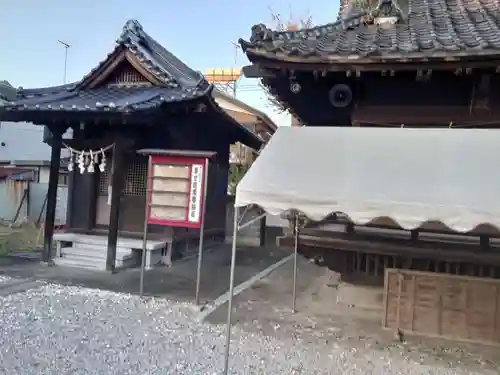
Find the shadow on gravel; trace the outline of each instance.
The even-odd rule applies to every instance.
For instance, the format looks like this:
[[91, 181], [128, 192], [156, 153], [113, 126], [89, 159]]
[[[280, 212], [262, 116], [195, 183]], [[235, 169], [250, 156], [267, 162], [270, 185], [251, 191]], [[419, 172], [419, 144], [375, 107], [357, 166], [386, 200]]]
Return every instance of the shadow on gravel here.
[[[23, 257], [1, 257], [0, 262], [0, 274], [12, 277], [40, 280], [58, 284], [79, 286], [107, 290], [124, 293], [139, 294], [140, 268], [120, 270], [113, 274], [109, 272], [87, 270], [69, 267], [50, 267], [40, 264], [38, 259], [27, 259]], [[162, 297], [182, 301], [190, 301], [194, 299], [196, 279], [197, 256], [189, 259], [177, 261], [170, 268], [158, 267], [146, 272], [144, 289], [146, 295]], [[228, 290], [231, 250], [230, 245], [222, 245], [204, 254], [201, 284], [201, 294], [202, 302], [210, 302]], [[238, 248], [236, 267], [236, 284], [241, 283], [289, 254], [288, 250], [272, 248], [246, 247]]]

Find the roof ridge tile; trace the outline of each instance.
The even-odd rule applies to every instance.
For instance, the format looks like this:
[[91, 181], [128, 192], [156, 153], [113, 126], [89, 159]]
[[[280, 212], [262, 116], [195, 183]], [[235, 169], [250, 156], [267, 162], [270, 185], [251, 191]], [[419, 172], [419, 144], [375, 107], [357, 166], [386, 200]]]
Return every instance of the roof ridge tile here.
[[290, 57], [303, 58], [303, 61], [337, 63], [344, 60], [350, 64], [357, 59], [370, 56], [372, 60], [403, 59], [408, 62], [412, 59], [458, 57], [462, 56], [467, 57], [483, 55], [500, 56], [500, 11], [495, 0], [378, 0], [376, 8], [359, 13], [352, 8], [344, 7], [344, 16], [335, 22], [307, 29], [288, 31], [275, 31], [262, 24], [254, 25], [251, 30], [250, 41], [239, 40], [240, 44], [252, 61], [255, 57], [281, 60]]

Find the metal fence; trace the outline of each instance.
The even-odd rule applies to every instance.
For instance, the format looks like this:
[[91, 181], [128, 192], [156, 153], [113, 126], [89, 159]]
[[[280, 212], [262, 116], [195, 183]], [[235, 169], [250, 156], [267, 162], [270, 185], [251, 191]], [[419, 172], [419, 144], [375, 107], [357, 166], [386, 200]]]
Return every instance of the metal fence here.
[[[30, 183], [29, 192], [28, 217], [32, 220], [36, 221], [40, 216], [42, 223], [45, 220], [46, 196], [48, 188], [48, 183]], [[58, 185], [57, 198], [55, 225], [64, 225], [66, 222], [66, 217], [68, 197], [68, 189], [67, 185]]]
[[[0, 183], [0, 219], [4, 221], [13, 221], [20, 222], [28, 219], [33, 222], [37, 222], [40, 219], [42, 223], [45, 218], [46, 200], [46, 196], [48, 188], [48, 183], [38, 183], [23, 181], [5, 181]], [[68, 191], [67, 185], [59, 185], [57, 195], [56, 217], [55, 221], [56, 225], [64, 225], [66, 222], [66, 218]]]

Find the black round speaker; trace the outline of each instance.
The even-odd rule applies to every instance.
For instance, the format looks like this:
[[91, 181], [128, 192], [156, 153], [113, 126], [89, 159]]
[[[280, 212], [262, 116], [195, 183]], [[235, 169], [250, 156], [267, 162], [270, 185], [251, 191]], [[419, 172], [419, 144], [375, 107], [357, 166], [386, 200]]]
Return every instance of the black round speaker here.
[[341, 108], [346, 107], [351, 104], [353, 97], [352, 90], [348, 85], [344, 84], [336, 84], [330, 89], [329, 94], [329, 100], [332, 105], [337, 108]]

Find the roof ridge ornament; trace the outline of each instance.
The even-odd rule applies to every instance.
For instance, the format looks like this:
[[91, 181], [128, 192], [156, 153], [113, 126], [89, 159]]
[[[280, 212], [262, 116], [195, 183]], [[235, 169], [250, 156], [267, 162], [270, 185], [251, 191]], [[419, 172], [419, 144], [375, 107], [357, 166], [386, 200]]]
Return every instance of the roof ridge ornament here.
[[145, 44], [145, 40], [146, 38], [145, 33], [142, 26], [138, 21], [134, 19], [129, 19], [122, 28], [122, 32], [116, 41], [117, 45], [124, 43], [131, 40], [134, 40], [139, 43]]
[[251, 35], [250, 42], [252, 43], [264, 41], [269, 40], [273, 40], [273, 36], [275, 32], [267, 27], [265, 24], [261, 23], [253, 26], [252, 25], [251, 31]]
[[373, 23], [378, 25], [389, 24], [404, 23], [406, 18], [397, 0], [379, 0], [377, 6], [369, 13], [373, 20]]
[[370, 24], [381, 25], [387, 24], [390, 25], [405, 22], [406, 18], [402, 9], [397, 0], [352, 0], [347, 4], [345, 5], [342, 12], [341, 21], [358, 18], [363, 24], [370, 25]]
[[129, 19], [125, 24], [123, 28], [123, 34], [131, 33], [141, 39], [144, 35], [144, 31], [142, 26], [138, 21], [134, 19]]

